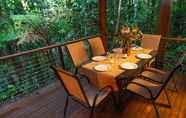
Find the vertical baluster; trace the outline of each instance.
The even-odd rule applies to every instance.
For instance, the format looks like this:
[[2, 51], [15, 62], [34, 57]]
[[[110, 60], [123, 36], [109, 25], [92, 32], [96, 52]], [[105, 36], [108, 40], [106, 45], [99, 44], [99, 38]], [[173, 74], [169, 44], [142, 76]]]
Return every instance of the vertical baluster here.
[[64, 59], [64, 52], [63, 54], [64, 47], [63, 46], [61, 47], [62, 46], [58, 47], [59, 55], [61, 63], [61, 65], [65, 70], [66, 68], [65, 69]]

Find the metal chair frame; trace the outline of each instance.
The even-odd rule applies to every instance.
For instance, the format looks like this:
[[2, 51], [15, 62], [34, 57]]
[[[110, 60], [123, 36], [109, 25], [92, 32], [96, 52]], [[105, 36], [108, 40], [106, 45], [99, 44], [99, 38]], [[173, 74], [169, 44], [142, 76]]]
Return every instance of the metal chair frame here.
[[[179, 65], [182, 67], [182, 64], [184, 59], [186, 55], [186, 52], [181, 53], [183, 54], [177, 54], [182, 56], [181, 57], [176, 64], [175, 68], [178, 64]], [[150, 78], [143, 77], [141, 76], [143, 75], [139, 75], [137, 76], [142, 77], [142, 79], [148, 80], [151, 81], [156, 82], [160, 84], [164, 84], [164, 82], [160, 82], [155, 80], [150, 79]], [[172, 80], [172, 81], [174, 85], [174, 90], [171, 91], [179, 92], [178, 91], [176, 84], [176, 81], [174, 77]], [[152, 71], [158, 74], [158, 72], [151, 70], [147, 68], [148, 69], [144, 69], [147, 70]], [[170, 90], [172, 89], [167, 89]]]
[[170, 100], [168, 96], [168, 94], [166, 90], [165, 89], [166, 86], [168, 82], [169, 82], [173, 75], [176, 71], [177, 70], [182, 67], [182, 63], [184, 58], [183, 56], [178, 62], [174, 68], [172, 70], [168, 76], [165, 82], [161, 84], [161, 87], [158, 93], [158, 95], [157, 93], [155, 97], [154, 97], [151, 90], [146, 86], [136, 82], [129, 82], [129, 84], [134, 84], [142, 87], [146, 89], [148, 92], [150, 96], [150, 98], [146, 98], [146, 97], [136, 93], [125, 88], [124, 90], [126, 90], [130, 92], [143, 98], [151, 101], [154, 109], [156, 113], [157, 118], [161, 117], [160, 116], [156, 105], [159, 105], [155, 102], [156, 100], [164, 89], [165, 93], [165, 94], [169, 105], [167, 106], [171, 107]]
[[[70, 53], [69, 49], [67, 48], [67, 44], [65, 47], [67, 49], [67, 53], [69, 56], [71, 61], [72, 61], [75, 68], [75, 72], [74, 73], [77, 77], [78, 75], [82, 77], [83, 77], [83, 80], [85, 78], [89, 84], [90, 82], [88, 78], [89, 77], [84, 74], [82, 74], [78, 72], [79, 68], [81, 68], [81, 66], [89, 62], [90, 60], [87, 54], [88, 60], [87, 62], [83, 62], [80, 66], [76, 66], [73, 60], [73, 58], [71, 54]], [[85, 47], [86, 52], [88, 53], [86, 49]], [[77, 42], [76, 42], [74, 43], [79, 43]], [[83, 40], [82, 42], [84, 42]]]
[[[161, 84], [165, 83], [163, 82], [157, 81], [143, 76], [142, 75], [138, 75], [138, 77], [142, 77], [140, 78], [142, 79], [155, 82]], [[174, 77], [172, 80], [174, 87], [174, 89], [170, 88], [166, 88], [169, 90], [173, 91], [174, 92], [178, 92], [177, 86], [176, 85], [176, 81]], [[151, 71], [153, 70], [146, 69], [144, 70]], [[155, 73], [160, 74], [158, 72], [154, 71]]]
[[[84, 90], [82, 86], [78, 77], [67, 72], [54, 66], [52, 66], [52, 70], [53, 69], [57, 76], [65, 90], [67, 94], [65, 102], [64, 111], [63, 117], [66, 118], [66, 113], [68, 108], [69, 98], [73, 98], [71, 99], [78, 103], [82, 105], [84, 107], [89, 109], [90, 111], [90, 113], [89, 118], [92, 118], [93, 116], [93, 115], [95, 108], [103, 102], [103, 100], [98, 104], [96, 105], [97, 100], [102, 92], [106, 90], [109, 90], [110, 91], [108, 95], [112, 95], [111, 96], [114, 102], [115, 105], [116, 103], [115, 98], [113, 94], [113, 88], [111, 86], [107, 86], [99, 90], [96, 94], [93, 101], [93, 105], [91, 106], [88, 100], [88, 98], [85, 91]], [[86, 103], [78, 99], [72, 95], [70, 93], [67, 88], [62, 79], [59, 79], [60, 78], [62, 78], [58, 75], [57, 71], [63, 72], [64, 73], [72, 77], [77, 81], [82, 93], [84, 98], [86, 102]]]

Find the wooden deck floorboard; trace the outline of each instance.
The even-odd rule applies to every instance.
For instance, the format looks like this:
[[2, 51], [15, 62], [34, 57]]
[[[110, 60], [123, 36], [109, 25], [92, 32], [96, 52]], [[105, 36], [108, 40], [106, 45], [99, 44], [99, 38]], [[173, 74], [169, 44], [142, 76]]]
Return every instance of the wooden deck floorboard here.
[[[62, 118], [64, 102], [65, 98], [65, 93], [59, 82], [57, 82], [43, 89], [36, 92], [32, 95], [18, 101], [1, 107], [0, 110], [0, 118]], [[95, 113], [95, 118], [154, 118], [155, 115], [150, 103], [147, 102], [142, 99], [139, 98], [134, 96], [130, 96], [124, 103], [122, 112], [116, 112], [113, 107], [112, 103], [108, 103], [106, 107], [102, 107], [107, 109], [99, 110]], [[186, 77], [181, 75], [176, 75], [177, 80], [177, 84], [179, 91], [178, 93], [170, 91], [168, 91], [169, 97], [170, 95], [170, 100], [172, 104], [172, 108], [157, 107], [160, 112], [160, 114], [161, 118], [186, 118]], [[68, 114], [68, 118], [87, 118], [89, 115], [89, 111], [85, 109], [80, 105], [77, 103], [70, 101], [69, 111]], [[159, 96], [158, 102], [162, 103], [167, 103], [167, 102], [163, 93]]]

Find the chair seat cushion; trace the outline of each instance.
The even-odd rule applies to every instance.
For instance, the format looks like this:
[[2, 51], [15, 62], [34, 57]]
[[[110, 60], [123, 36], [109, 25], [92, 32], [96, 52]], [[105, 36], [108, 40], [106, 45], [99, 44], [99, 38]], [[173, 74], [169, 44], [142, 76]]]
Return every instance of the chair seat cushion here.
[[[89, 84], [85, 86], [83, 86], [83, 87], [85, 91], [85, 95], [86, 94], [90, 105], [92, 106], [94, 101], [94, 99], [96, 95], [99, 91], [99, 89], [94, 86], [95, 85]], [[107, 90], [103, 91], [105, 92], [100, 93], [99, 97], [97, 99], [95, 106], [96, 106], [100, 103], [109, 95], [111, 91], [109, 89]], [[82, 68], [80, 68], [79, 67], [78, 72], [80, 75], [85, 75], [86, 77], [89, 76], [93, 76], [92, 73]]]
[[162, 74], [166, 74], [166, 71], [161, 70], [156, 68], [150, 67], [149, 67], [145, 69], [151, 71]]
[[[156, 83], [145, 80], [138, 78], [135, 79], [131, 81], [137, 83], [138, 83], [148, 88], [149, 88], [152, 93], [152, 97], [155, 98], [158, 94], [159, 93], [161, 88], [161, 84]], [[146, 98], [149, 99], [151, 99], [151, 96], [147, 89], [143, 87], [136, 84], [130, 83], [129, 83], [127, 87], [127, 90], [131, 92]]]
[[[86, 85], [88, 86], [84, 87], [85, 93], [87, 96], [88, 101], [91, 107], [92, 105], [93, 107], [93, 103], [96, 95], [99, 91], [99, 89], [98, 89], [92, 85], [88, 84], [90, 85]], [[110, 93], [111, 91], [108, 89], [100, 93], [96, 101], [95, 106], [99, 105]]]
[[168, 78], [169, 72], [165, 72], [158, 69], [153, 68], [149, 68], [147, 69], [141, 73], [142, 76], [149, 79], [157, 82], [164, 83]]

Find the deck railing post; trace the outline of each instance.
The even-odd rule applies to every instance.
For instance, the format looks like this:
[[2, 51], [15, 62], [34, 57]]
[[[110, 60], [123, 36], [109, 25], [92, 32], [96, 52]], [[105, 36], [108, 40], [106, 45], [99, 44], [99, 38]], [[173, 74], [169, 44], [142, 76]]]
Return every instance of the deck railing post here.
[[[163, 35], [161, 36], [166, 36], [169, 30], [170, 15], [171, 13], [171, 0], [161, 0], [160, 3], [160, 14], [158, 24], [158, 34]], [[166, 39], [165, 41], [162, 37], [160, 44], [158, 54], [157, 61], [157, 65], [159, 68], [163, 68], [164, 61], [164, 57], [166, 49]]]
[[58, 46], [59, 55], [61, 63], [61, 66], [64, 68], [62, 69], [66, 69], [65, 66], [64, 61], [64, 57], [63, 48], [65, 47], [61, 46], [59, 48]]
[[105, 50], [107, 51], [108, 47], [107, 45], [108, 45], [107, 35], [106, 31], [107, 33], [106, 28], [107, 30], [106, 25], [106, 0], [99, 0], [99, 30], [101, 35]]

